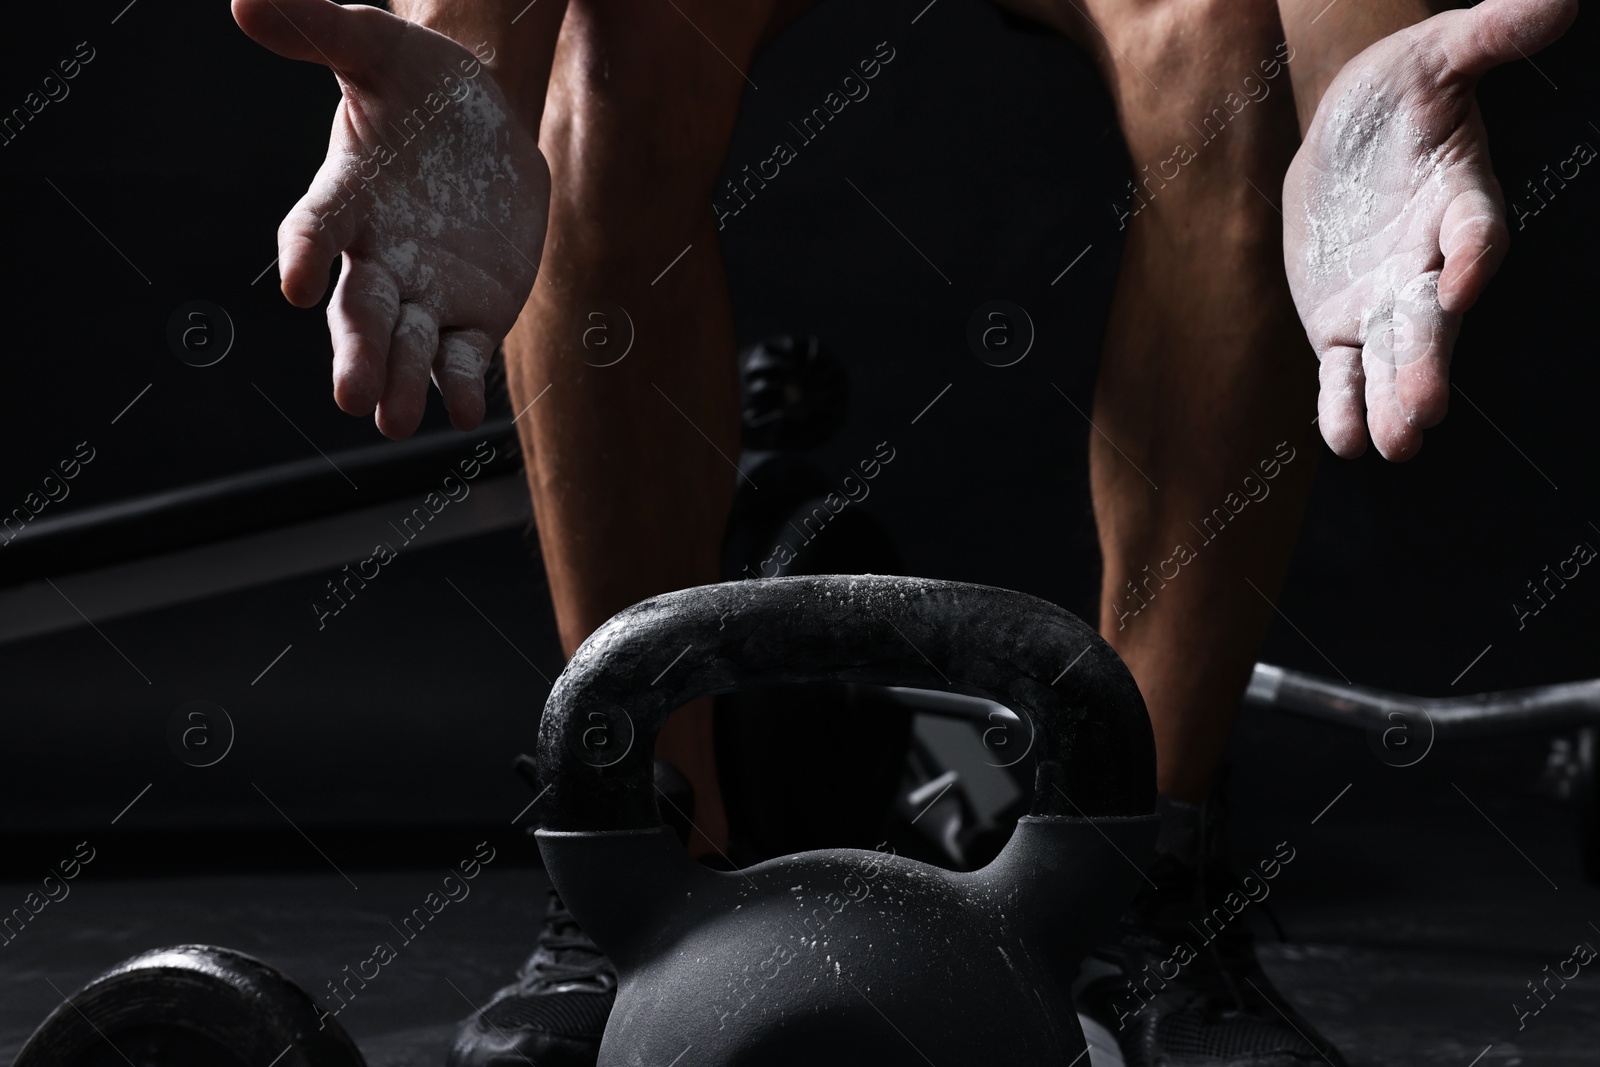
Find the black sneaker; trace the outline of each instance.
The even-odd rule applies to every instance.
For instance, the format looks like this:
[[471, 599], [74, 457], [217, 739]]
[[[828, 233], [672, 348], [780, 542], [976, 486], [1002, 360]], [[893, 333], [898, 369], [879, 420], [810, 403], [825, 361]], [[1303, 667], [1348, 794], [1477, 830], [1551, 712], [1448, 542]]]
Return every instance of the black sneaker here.
[[554, 890], [550, 890], [545, 918], [534, 951], [517, 972], [515, 981], [497, 991], [487, 1005], [461, 1026], [447, 1060], [448, 1067], [508, 1067], [513, 1064], [541, 1067], [594, 1067], [602, 1035], [616, 994], [617, 974], [610, 961], [581, 930]]
[[[1085, 962], [1076, 989], [1077, 1008], [1089, 1042], [1093, 1067], [1247, 1067], [1346, 1067], [1338, 1052], [1276, 992], [1258, 962], [1244, 910], [1234, 915], [1221, 902], [1232, 891], [1236, 903], [1246, 897], [1240, 883], [1226, 875], [1216, 858], [1222, 852], [1204, 830], [1197, 806], [1174, 804], [1162, 799], [1163, 843], [1113, 941], [1095, 950]], [[1172, 819], [1191, 827], [1169, 834]]]
[[[449, 1067], [594, 1067], [607, 1020], [615, 999], [618, 976], [612, 963], [584, 933], [552, 888], [534, 951], [518, 970], [514, 981], [496, 992], [487, 1005], [461, 1026], [446, 1061]], [[663, 799], [660, 807], [666, 823], [674, 828], [681, 841], [687, 839], [694, 802], [692, 785], [669, 763], [655, 762], [655, 784]], [[534, 760], [523, 754], [513, 762], [513, 768], [538, 790]]]

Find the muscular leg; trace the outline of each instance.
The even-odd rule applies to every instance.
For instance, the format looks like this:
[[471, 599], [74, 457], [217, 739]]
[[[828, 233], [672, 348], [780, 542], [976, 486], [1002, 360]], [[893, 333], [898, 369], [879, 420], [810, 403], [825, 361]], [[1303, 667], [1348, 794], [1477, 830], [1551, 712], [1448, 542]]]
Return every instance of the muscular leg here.
[[1203, 806], [1287, 566], [1313, 473], [1315, 370], [1285, 280], [1275, 198], [1296, 144], [1294, 103], [1272, 0], [1087, 0], [1098, 59], [1116, 100], [1142, 198], [1134, 202], [1097, 385], [1090, 453], [1091, 485], [1104, 562], [1100, 629], [1127, 662], [1146, 699], [1155, 733], [1162, 822], [1156, 857], [1123, 919], [1123, 930], [1094, 951], [1074, 1000], [1081, 1015], [1121, 1046], [1127, 1059], [1183, 1060], [1209, 1065], [1342, 1063], [1335, 1049], [1271, 987], [1243, 923], [1222, 931], [1157, 991], [1142, 985], [1154, 960], [1175, 955], [1230, 887], [1226, 858], [1218, 856], [1217, 820]]
[[[1091, 485], [1105, 568], [1100, 629], [1128, 663], [1146, 698], [1157, 738], [1159, 791], [1178, 800], [1201, 800], [1215, 772], [1287, 566], [1319, 452], [1314, 428], [1316, 368], [1285, 282], [1277, 197], [1298, 137], [1288, 69], [1266, 78], [1283, 37], [1273, 0], [1097, 0], [1085, 8], [1099, 30], [1084, 24], [1075, 4], [1053, 0], [1020, 0], [1027, 13], [1047, 16], [1095, 52], [1116, 100], [1144, 206], [1135, 199], [1097, 383], [1090, 454]], [[1245, 503], [1247, 474], [1265, 499]], [[1168, 164], [1181, 144], [1192, 148], [1194, 159]], [[1173, 559], [1180, 544], [1194, 551], [1187, 564]], [[1276, 462], [1274, 479], [1264, 479], [1261, 461]], [[1219, 507], [1228, 520], [1201, 525]], [[1228, 118], [1204, 123], [1216, 107]]]
[[[543, 555], [564, 648], [569, 655], [593, 629], [618, 610], [655, 593], [717, 580], [719, 547], [736, 477], [738, 430], [735, 343], [725, 275], [709, 203], [731, 134], [744, 79], [729, 61], [747, 67], [765, 28], [770, 5], [639, 5], [630, 0], [572, 0], [560, 32], [541, 133], [541, 146], [551, 166], [553, 194], [543, 264], [532, 296], [505, 346], [508, 382], [516, 411], [535, 405], [518, 421]], [[715, 777], [709, 701], [698, 701], [675, 714], [660, 737], [657, 753], [683, 771], [697, 789], [698, 848], [725, 845], [726, 822]], [[588, 317], [599, 300], [625, 308], [636, 334], [632, 349], [620, 363], [600, 368], [622, 342], [623, 324]], [[613, 346], [598, 354], [583, 347], [584, 332], [599, 324], [609, 329]]]
[[[1126, 460], [1097, 435], [1091, 449], [1091, 478], [1105, 561], [1101, 627], [1141, 682], [1157, 733], [1159, 788], [1167, 796], [1197, 802], [1210, 784], [1273, 610], [1271, 603], [1286, 572], [1320, 449], [1314, 427], [1316, 369], [1283, 274], [1278, 189], [1299, 138], [1288, 71], [1268, 81], [1260, 64], [1280, 60], [1282, 35], [1272, 2], [1168, 2], [1128, 20], [1102, 20], [1107, 32], [1161, 89], [1124, 61], [1115, 63], [1115, 80], [1126, 138], [1140, 176], [1186, 142], [1200, 153], [1172, 181], [1145, 189], [1148, 205], [1131, 221], [1096, 394], [1095, 422], [1129, 456]], [[1204, 145], [1194, 128], [1232, 93], [1237, 107], [1249, 76], [1269, 94], [1249, 103]], [[1143, 584], [1184, 543], [1197, 554], [1162, 588], [1160, 579]], [[1243, 481], [1249, 475], [1271, 495], [1250, 502]], [[1229, 516], [1239, 506], [1237, 518], [1196, 529], [1218, 507]], [[1141, 603], [1127, 594], [1130, 580], [1148, 604], [1135, 615], [1123, 614]], [[1171, 20], [1161, 33], [1138, 21]], [[1279, 472], [1270, 482], [1263, 477], [1262, 460]]]
[[[1174, 180], [1143, 187], [1147, 205], [1132, 219], [1097, 391], [1095, 421], [1117, 448], [1095, 434], [1091, 452], [1092, 486], [1106, 564], [1101, 629], [1128, 661], [1149, 703], [1157, 735], [1161, 791], [1180, 799], [1198, 799], [1212, 777], [1289, 558], [1314, 466], [1314, 369], [1283, 278], [1275, 194], [1296, 142], [1293, 103], [1286, 72], [1265, 80], [1259, 63], [1281, 58], [1275, 6], [1260, 2], [1246, 9], [1199, 0], [1165, 0], [1129, 11], [1107, 3], [1089, 7], [1100, 29], [1086, 27], [1070, 3], [1056, 23], [1096, 49], [1116, 97], [1135, 168], [1170, 158], [1180, 142], [1199, 150]], [[653, 592], [715, 579], [715, 553], [732, 487], [732, 471], [700, 433], [731, 457], [737, 445], [731, 332], [725, 283], [705, 205], [727, 142], [741, 81], [727, 63], [695, 65], [684, 90], [705, 106], [668, 107], [656, 89], [681, 77], [653, 56], [694, 57], [693, 30], [680, 16], [629, 36], [601, 3], [577, 7], [563, 29], [542, 144], [551, 162], [556, 190], [543, 276], [507, 347], [509, 376], [518, 410], [549, 384], [564, 395], [521, 423], [548, 574], [567, 650], [618, 608]], [[715, 838], [725, 832], [711, 763], [709, 714], [691, 705], [663, 733], [660, 752], [688, 772], [703, 799], [701, 828]], [[608, 299], [627, 307], [639, 334], [633, 352], [618, 367], [595, 369], [581, 362], [586, 300]], [[765, 27], [756, 15], [714, 26], [690, 12], [721, 49], [744, 64]], [[1189, 525], [1236, 501], [1252, 471], [1271, 496], [1249, 504], [1210, 544]], [[1232, 91], [1242, 98], [1247, 74], [1269, 89], [1208, 141], [1193, 129]], [[1170, 582], [1150, 578], [1182, 543], [1196, 555]], [[603, 77], [610, 68], [650, 71], [631, 86]], [[655, 49], [643, 44], [658, 30], [682, 38], [680, 47]], [[695, 247], [654, 287], [648, 281], [690, 242]], [[690, 126], [662, 135], [664, 110]], [[1267, 483], [1256, 464], [1276, 458], [1278, 475]], [[1285, 440], [1295, 452], [1286, 465], [1274, 449]], [[1139, 580], [1145, 607], [1126, 590], [1129, 580]]]

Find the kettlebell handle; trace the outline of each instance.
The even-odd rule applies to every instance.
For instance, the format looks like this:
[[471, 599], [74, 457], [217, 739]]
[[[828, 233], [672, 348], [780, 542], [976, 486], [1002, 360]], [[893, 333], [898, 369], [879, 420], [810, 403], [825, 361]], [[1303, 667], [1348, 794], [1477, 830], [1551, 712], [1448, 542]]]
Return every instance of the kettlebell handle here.
[[735, 581], [680, 590], [648, 599], [618, 613], [590, 636], [573, 656], [546, 700], [537, 745], [539, 775], [545, 786], [541, 826], [551, 831], [616, 831], [660, 826], [652, 774], [656, 734], [673, 710], [698, 697], [774, 685], [850, 682], [958, 691], [984, 696], [1013, 710], [1019, 718], [994, 752], [1038, 754], [1032, 816], [1147, 816], [1156, 806], [1153, 732], [1137, 684], [1114, 651], [1087, 624], [1053, 604], [1018, 592], [967, 583], [874, 575], [865, 576], [805, 576]]

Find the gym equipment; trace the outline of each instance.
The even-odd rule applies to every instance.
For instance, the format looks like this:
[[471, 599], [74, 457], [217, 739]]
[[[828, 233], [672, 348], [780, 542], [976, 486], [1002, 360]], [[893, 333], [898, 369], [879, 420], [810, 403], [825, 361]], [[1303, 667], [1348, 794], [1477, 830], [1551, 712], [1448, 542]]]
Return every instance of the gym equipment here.
[[[1267, 663], [1257, 663], [1243, 700], [1244, 706], [1315, 720], [1366, 733], [1375, 756], [1399, 770], [1423, 762], [1438, 741], [1537, 733], [1567, 734], [1552, 751], [1551, 792], [1574, 807], [1578, 816], [1579, 849], [1586, 880], [1600, 885], [1600, 725], [1600, 678], [1510, 690], [1445, 697], [1424, 697], [1330, 679]], [[956, 693], [891, 688], [883, 691], [884, 698], [919, 712], [967, 721], [977, 731], [1015, 720], [1012, 712], [992, 702]]]
[[1561, 791], [1577, 808], [1580, 855], [1586, 880], [1600, 885], [1600, 790], [1597, 786], [1596, 740], [1600, 725], [1600, 678], [1500, 692], [1481, 693], [1454, 697], [1420, 697], [1359, 685], [1349, 685], [1264, 663], [1257, 663], [1245, 696], [1245, 704], [1324, 721], [1367, 732], [1376, 754], [1392, 766], [1403, 767], [1422, 761], [1438, 738], [1481, 737], [1523, 732], [1574, 730], [1576, 735], [1568, 749], [1570, 783]]
[[[848, 474], [853, 485], [862, 482], [851, 466], [830, 478], [800, 453], [827, 443], [844, 423], [848, 412], [848, 369], [814, 336], [777, 335], [743, 350], [740, 355], [741, 441], [740, 473], [722, 548], [722, 571], [725, 578], [777, 577], [792, 574], [865, 573], [859, 567], [899, 569], [898, 551], [880, 523], [859, 504], [829, 509], [824, 506], [825, 497], [843, 495], [839, 481]], [[773, 548], [785, 543], [790, 551], [774, 555]]]
[[1255, 666], [1244, 703], [1363, 729], [1387, 730], [1402, 726], [1429, 736], [1483, 736], [1515, 731], [1600, 724], [1600, 679], [1500, 692], [1448, 697], [1420, 697], [1354, 684], [1347, 684], [1260, 662]]
[[[1129, 900], [1156, 834], [1153, 738], [1142, 700], [1127, 669], [1094, 631], [1064, 610], [1023, 594], [968, 584], [907, 578], [827, 576], [726, 583], [664, 594], [621, 612], [585, 641], [555, 684], [541, 722], [536, 764], [546, 791], [538, 842], [547, 870], [573, 914], [618, 967], [621, 979], [599, 1064], [672, 1063], [693, 1048], [695, 1063], [797, 1065], [847, 1055], [853, 1063], [922, 1064], [929, 1048], [947, 1062], [1069, 1063], [1086, 1048], [1069, 993], [1081, 959]], [[883, 853], [838, 848], [787, 856], [734, 872], [713, 871], [688, 857], [659, 816], [652, 781], [655, 734], [672, 710], [699, 696], [754, 688], [831, 681], [965, 690], [1008, 705], [1027, 728], [1037, 760], [1034, 802], [1000, 855], [982, 870], [958, 874]]]
[[1025, 813], [1030, 802], [1034, 761], [1028, 746], [1028, 733], [1014, 714], [995, 702], [938, 691], [880, 687], [872, 691], [879, 701], [912, 713], [912, 734], [889, 834], [901, 851], [954, 870], [972, 870], [990, 863], [1003, 849], [1019, 816]]
[[19, 1054], [12, 1067], [263, 1067], [365, 1067], [361, 1054], [334, 1017], [319, 1013], [311, 997], [281, 973], [251, 956], [207, 945], [183, 945], [147, 952], [123, 962], [92, 981], [48, 1015]]
[[843, 363], [813, 335], [775, 335], [740, 352], [742, 448], [751, 451], [791, 451], [811, 448], [826, 442], [844, 423], [848, 409], [849, 375]]
[[[742, 863], [824, 847], [873, 847], [889, 838], [900, 848], [915, 844], [887, 826], [905, 765], [912, 720], [910, 710], [888, 705], [866, 686], [824, 684], [720, 695], [714, 703], [718, 775], [729, 820], [731, 854]], [[876, 505], [863, 491], [872, 488], [852, 466], [834, 470], [838, 461], [817, 461], [804, 452], [826, 444], [846, 421], [849, 388], [848, 369], [814, 336], [778, 335], [740, 353], [743, 454], [722, 549], [723, 579], [830, 574], [901, 574], [904, 566], [894, 542], [872, 511]], [[839, 494], [851, 486], [864, 499], [839, 507]], [[789, 758], [775, 762], [768, 755], [781, 749]]]
[[365, 503], [416, 496], [437, 489], [441, 478], [462, 461], [473, 459], [476, 445], [484, 440], [495, 446], [494, 459], [483, 465], [479, 478], [512, 473], [522, 466], [513, 418], [488, 420], [470, 436], [454, 431], [424, 433], [403, 442], [388, 442], [232, 474], [205, 482], [55, 514], [46, 511], [10, 543], [0, 562], [0, 586], [116, 564], [321, 518], [351, 510], [349, 478], [361, 485]]
[[[1080, 960], [1129, 900], [1156, 833], [1153, 737], [1138, 689], [1114, 652], [1090, 628], [1063, 610], [1020, 593], [959, 583], [875, 576], [826, 576], [725, 583], [661, 595], [618, 614], [581, 646], [551, 694], [542, 719], [535, 770], [545, 786], [544, 827], [536, 836], [552, 880], [584, 927], [615, 960], [622, 977], [600, 1064], [670, 1063], [694, 1048], [696, 1063], [796, 1065], [827, 1056], [886, 1065], [923, 1063], [925, 1047], [951, 1062], [1071, 1063], [1086, 1048], [1069, 993]], [[715, 871], [690, 859], [658, 811], [654, 737], [670, 712], [698, 695], [817, 682], [936, 686], [1007, 704], [1038, 760], [1033, 804], [998, 857], [982, 870], [958, 874], [880, 851], [834, 849], [787, 856], [740, 871]], [[363, 1067], [362, 1056], [338, 1024], [282, 974], [242, 953], [188, 944], [147, 953], [112, 968], [51, 1013], [15, 1060], [15, 1067]], [[959, 988], [963, 1011], [949, 1010]]]

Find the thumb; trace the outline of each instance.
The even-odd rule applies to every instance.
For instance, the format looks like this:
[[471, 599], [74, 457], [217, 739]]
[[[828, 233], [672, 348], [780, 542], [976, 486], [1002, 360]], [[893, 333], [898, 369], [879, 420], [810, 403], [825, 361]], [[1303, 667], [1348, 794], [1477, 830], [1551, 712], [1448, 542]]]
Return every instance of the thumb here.
[[1444, 264], [1438, 287], [1439, 303], [1446, 313], [1462, 315], [1477, 299], [1505, 256], [1509, 243], [1509, 234], [1498, 195], [1488, 190], [1474, 187], [1464, 190], [1455, 196], [1445, 210], [1440, 227], [1440, 250], [1444, 257]]
[[1440, 22], [1441, 36], [1440, 43], [1450, 68], [1458, 74], [1476, 77], [1499, 65], [1528, 57], [1553, 43], [1570, 27], [1578, 12], [1578, 0], [1485, 0], [1471, 9], [1446, 12], [1434, 17]]
[[380, 9], [363, 6], [344, 6], [325, 0], [232, 0], [232, 14], [243, 31], [261, 45], [288, 59], [318, 63], [355, 82], [392, 52], [407, 25], [406, 21]]

